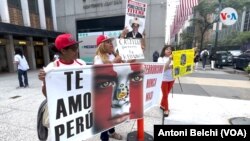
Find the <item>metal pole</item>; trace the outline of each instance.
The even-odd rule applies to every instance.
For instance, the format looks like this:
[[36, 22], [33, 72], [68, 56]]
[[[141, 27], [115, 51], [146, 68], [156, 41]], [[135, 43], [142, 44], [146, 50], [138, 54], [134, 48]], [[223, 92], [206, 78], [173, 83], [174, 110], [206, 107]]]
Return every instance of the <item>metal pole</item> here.
[[218, 25], [220, 20], [219, 17], [219, 16], [221, 9], [222, 5], [221, 7], [221, 0], [219, 0], [219, 5], [218, 18], [217, 16], [218, 20], [216, 22], [216, 31], [215, 42], [214, 46], [216, 49], [218, 40], [218, 35], [219, 25]]

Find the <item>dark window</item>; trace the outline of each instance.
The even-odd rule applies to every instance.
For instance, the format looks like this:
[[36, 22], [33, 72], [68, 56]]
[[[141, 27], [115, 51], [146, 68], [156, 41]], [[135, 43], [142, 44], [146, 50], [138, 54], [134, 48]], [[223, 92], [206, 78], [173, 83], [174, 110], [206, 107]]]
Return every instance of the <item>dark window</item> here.
[[29, 12], [32, 13], [38, 14], [38, 1], [36, 0], [28, 0]]
[[77, 27], [77, 31], [80, 33], [81, 32], [92, 32], [107, 31], [118, 30], [122, 30], [124, 28], [125, 16], [119, 16], [115, 17], [111, 17], [95, 19], [85, 20], [77, 21], [76, 23]]
[[44, 0], [45, 13], [46, 17], [52, 17], [51, 4], [51, 0]]
[[244, 26], [244, 31], [250, 31], [250, 12], [248, 9], [246, 12]]
[[20, 0], [8, 0], [8, 6], [11, 7], [19, 9], [21, 9], [21, 4]]

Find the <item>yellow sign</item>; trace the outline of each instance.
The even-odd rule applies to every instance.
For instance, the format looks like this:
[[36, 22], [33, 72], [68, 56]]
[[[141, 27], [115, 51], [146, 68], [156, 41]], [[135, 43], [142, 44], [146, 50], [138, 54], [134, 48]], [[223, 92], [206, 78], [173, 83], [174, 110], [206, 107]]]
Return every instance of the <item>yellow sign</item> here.
[[173, 51], [173, 74], [174, 78], [180, 77], [193, 72], [194, 58], [194, 49], [187, 49], [189, 50], [185, 50]]

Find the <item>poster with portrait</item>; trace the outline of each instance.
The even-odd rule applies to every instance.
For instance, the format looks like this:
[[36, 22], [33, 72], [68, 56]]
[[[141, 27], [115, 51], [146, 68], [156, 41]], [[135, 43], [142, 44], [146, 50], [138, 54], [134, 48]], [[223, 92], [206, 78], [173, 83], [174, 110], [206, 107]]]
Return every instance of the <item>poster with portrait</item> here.
[[46, 85], [48, 105], [51, 139], [53, 141], [68, 140], [66, 141], [85, 140], [101, 132], [130, 120], [143, 118], [145, 104], [147, 104], [147, 109], [155, 105], [157, 101], [156, 98], [159, 98], [160, 84], [162, 80], [163, 64], [145, 63], [125, 63], [121, 64], [91, 65], [85, 66], [81, 66], [66, 68], [55, 68], [51, 70], [48, 70], [46, 77]]
[[147, 7], [147, 3], [143, 3], [138, 1], [132, 0], [127, 0], [125, 18], [125, 27], [127, 27], [130, 33], [133, 30], [132, 25], [135, 24], [137, 25], [134, 30], [138, 30], [138, 31], [142, 36], [145, 26], [146, 13]]
[[182, 50], [174, 51], [172, 52], [173, 56], [173, 74], [174, 78], [180, 77], [193, 72], [194, 60], [194, 49], [188, 49], [186, 50]]

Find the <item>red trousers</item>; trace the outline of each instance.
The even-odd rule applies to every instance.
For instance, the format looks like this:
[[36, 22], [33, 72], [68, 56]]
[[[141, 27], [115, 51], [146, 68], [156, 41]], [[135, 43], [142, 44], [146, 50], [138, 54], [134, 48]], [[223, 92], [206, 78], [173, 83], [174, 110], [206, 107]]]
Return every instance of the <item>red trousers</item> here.
[[167, 111], [169, 110], [168, 101], [168, 96], [173, 86], [174, 82], [175, 81], [162, 81], [161, 89], [162, 91], [163, 97], [162, 95], [161, 106], [162, 107], [166, 110], [164, 111]]

